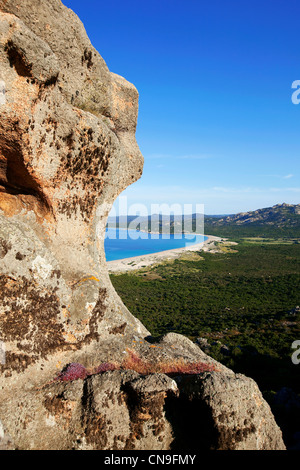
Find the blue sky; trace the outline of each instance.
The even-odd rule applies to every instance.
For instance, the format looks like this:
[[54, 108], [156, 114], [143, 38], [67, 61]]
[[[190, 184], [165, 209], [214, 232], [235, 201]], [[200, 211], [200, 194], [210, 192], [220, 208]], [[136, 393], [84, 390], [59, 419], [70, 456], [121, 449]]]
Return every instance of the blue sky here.
[[100, 1], [92, 0], [63, 0], [64, 4], [74, 10], [83, 22], [93, 45], [101, 54], [111, 71], [123, 76], [137, 87], [140, 95], [137, 140], [145, 159], [143, 177], [122, 194], [128, 198], [128, 205], [139, 203], [149, 206], [156, 203], [204, 204], [205, 214], [221, 214], [252, 210], [284, 202], [293, 204], [300, 203], [300, 105], [292, 104], [292, 83], [300, 78], [299, 24], [300, 12], [299, 0], [121, 0]]

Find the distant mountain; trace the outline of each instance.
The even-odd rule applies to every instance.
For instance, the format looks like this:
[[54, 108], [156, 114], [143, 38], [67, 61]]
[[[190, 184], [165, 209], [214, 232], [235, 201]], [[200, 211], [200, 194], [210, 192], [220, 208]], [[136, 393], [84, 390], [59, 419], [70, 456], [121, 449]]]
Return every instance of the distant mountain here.
[[266, 225], [274, 225], [277, 227], [293, 227], [300, 226], [300, 204], [293, 205], [282, 203], [284, 204], [279, 204], [272, 207], [265, 208], [243, 213], [239, 213], [235, 215], [226, 216], [222, 216], [216, 219], [215, 217], [206, 216], [206, 222], [216, 226], [233, 225], [253, 225], [257, 226]]
[[[197, 221], [204, 221], [204, 214], [193, 214], [184, 216], [180, 215], [152, 214], [153, 215], [142, 217], [144, 216], [120, 216], [115, 218], [111, 217], [108, 218], [107, 226], [110, 227], [127, 228], [131, 228], [144, 231], [166, 233], [181, 233], [182, 231], [191, 232], [193, 231]], [[213, 218], [219, 216], [209, 216]]]
[[[170, 215], [170, 216], [158, 214], [153, 214], [150, 216], [141, 216], [131, 215], [125, 216], [109, 217], [107, 222], [108, 226], [126, 227], [135, 221], [140, 223], [143, 225], [153, 223], [167, 224], [170, 220], [171, 226], [175, 224], [182, 224], [182, 215]], [[216, 219], [228, 217], [234, 214], [223, 214], [221, 215], [205, 215], [204, 217], [210, 219]], [[187, 222], [192, 220], [196, 220], [196, 217], [201, 217], [203, 218], [203, 214], [193, 214], [189, 215], [186, 215], [184, 219]]]
[[205, 215], [206, 218], [221, 218], [233, 216], [235, 214], [224, 214], [220, 215]]
[[[238, 236], [245, 237], [250, 236], [275, 237], [300, 237], [300, 204], [294, 205], [283, 203], [270, 207], [242, 213], [227, 215], [204, 215], [204, 232], [207, 234], [223, 236]], [[154, 214], [151, 216], [145, 217], [131, 216], [123, 216], [108, 219], [108, 227], [114, 226], [122, 228], [135, 228], [139, 230], [165, 233], [170, 231], [179, 233], [182, 230], [187, 232], [195, 230], [197, 218], [203, 218], [203, 214], [194, 214], [185, 216], [184, 221], [182, 215], [173, 215], [169, 216], [158, 214]]]
[[300, 238], [300, 204], [294, 205], [283, 203], [270, 207], [247, 212], [234, 215], [217, 218], [207, 216], [205, 219], [205, 233], [214, 235], [227, 236], [238, 236], [245, 237], [249, 236], [274, 237], [279, 237]]

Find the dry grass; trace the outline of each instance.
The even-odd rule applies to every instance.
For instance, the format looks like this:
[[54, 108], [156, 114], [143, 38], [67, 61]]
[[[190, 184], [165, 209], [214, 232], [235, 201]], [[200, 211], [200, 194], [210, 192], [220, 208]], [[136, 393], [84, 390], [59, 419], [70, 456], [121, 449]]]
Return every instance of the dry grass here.
[[157, 373], [163, 373], [170, 376], [185, 374], [198, 374], [209, 371], [216, 371], [215, 366], [204, 363], [199, 361], [197, 362], [187, 362], [180, 358], [174, 361], [164, 361], [153, 363], [144, 359], [140, 358], [136, 352], [131, 350], [127, 350], [127, 356], [124, 360], [121, 366], [121, 369], [129, 370], [133, 370], [137, 372], [142, 375], [147, 375]]
[[69, 382], [80, 379], [84, 380], [86, 378], [90, 376], [116, 370], [132, 370], [142, 375], [148, 375], [158, 373], [163, 373], [169, 376], [184, 375], [191, 375], [203, 373], [209, 371], [217, 371], [215, 366], [200, 362], [187, 362], [180, 358], [174, 361], [163, 361], [154, 363], [142, 358], [134, 351], [127, 349], [127, 354], [122, 363], [103, 363], [98, 366], [91, 369], [87, 369], [79, 363], [73, 363], [69, 364], [51, 381], [38, 388], [38, 390], [42, 389], [46, 386], [58, 382]]

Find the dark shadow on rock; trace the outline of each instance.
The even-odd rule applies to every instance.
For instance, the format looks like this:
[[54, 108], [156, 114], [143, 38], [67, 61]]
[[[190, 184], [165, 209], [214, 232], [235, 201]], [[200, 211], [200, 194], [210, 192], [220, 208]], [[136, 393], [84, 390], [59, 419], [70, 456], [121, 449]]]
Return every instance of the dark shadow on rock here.
[[186, 394], [180, 394], [179, 397], [167, 397], [165, 404], [165, 414], [173, 429], [174, 435], [174, 440], [170, 449], [174, 451], [184, 450], [188, 451], [195, 450], [214, 450], [218, 448], [218, 433], [215, 427], [210, 408], [205, 402], [198, 399], [190, 399]]

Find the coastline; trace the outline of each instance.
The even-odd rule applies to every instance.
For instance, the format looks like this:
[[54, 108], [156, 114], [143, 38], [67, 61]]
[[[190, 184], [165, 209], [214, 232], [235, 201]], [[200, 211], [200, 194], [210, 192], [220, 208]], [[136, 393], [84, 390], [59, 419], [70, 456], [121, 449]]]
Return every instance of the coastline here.
[[186, 247], [168, 250], [155, 253], [117, 260], [109, 261], [107, 263], [109, 273], [124, 273], [130, 271], [138, 270], [147, 267], [169, 260], [177, 259], [182, 253], [196, 251], [213, 252], [217, 251], [215, 244], [215, 242], [223, 242], [227, 241], [223, 238], [209, 235], [204, 236], [208, 238], [200, 243]]

